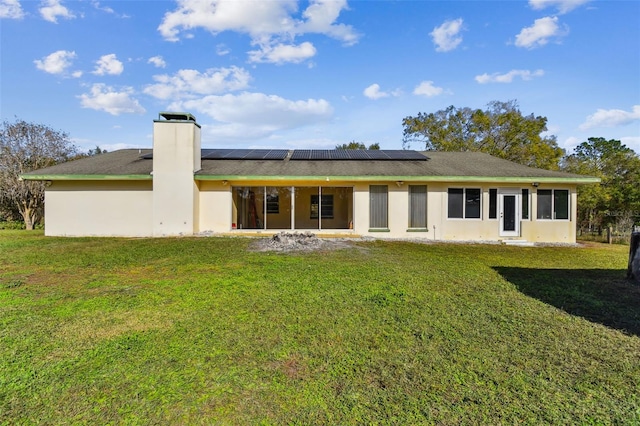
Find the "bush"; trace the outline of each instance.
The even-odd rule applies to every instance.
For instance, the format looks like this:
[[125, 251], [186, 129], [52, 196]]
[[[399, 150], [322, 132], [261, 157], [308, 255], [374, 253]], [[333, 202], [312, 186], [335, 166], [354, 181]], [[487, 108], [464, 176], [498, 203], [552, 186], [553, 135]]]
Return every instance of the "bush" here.
[[18, 230], [25, 229], [25, 227], [24, 222], [20, 221], [0, 221], [0, 230]]

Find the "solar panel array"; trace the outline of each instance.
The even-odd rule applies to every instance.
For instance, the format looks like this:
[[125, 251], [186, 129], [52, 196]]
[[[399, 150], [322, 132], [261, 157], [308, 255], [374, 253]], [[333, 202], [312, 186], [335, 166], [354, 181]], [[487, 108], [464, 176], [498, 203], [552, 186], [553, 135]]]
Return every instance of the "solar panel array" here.
[[401, 150], [343, 150], [338, 149], [334, 150], [295, 150], [291, 156], [291, 160], [354, 160], [358, 161], [367, 160], [426, 161], [427, 157], [417, 151]]
[[[417, 161], [426, 161], [427, 157], [419, 152], [408, 150], [337, 150], [293, 150], [290, 160], [312, 160], [317, 161], [330, 160], [334, 161], [339, 160], [349, 160], [353, 161], [374, 160]], [[285, 149], [201, 149], [201, 158], [204, 160], [284, 160], [287, 156], [289, 151]], [[150, 153], [142, 156], [143, 159], [152, 159], [154, 154]]]
[[288, 154], [288, 150], [280, 149], [202, 149], [202, 159], [217, 159], [240, 160], [284, 160]]

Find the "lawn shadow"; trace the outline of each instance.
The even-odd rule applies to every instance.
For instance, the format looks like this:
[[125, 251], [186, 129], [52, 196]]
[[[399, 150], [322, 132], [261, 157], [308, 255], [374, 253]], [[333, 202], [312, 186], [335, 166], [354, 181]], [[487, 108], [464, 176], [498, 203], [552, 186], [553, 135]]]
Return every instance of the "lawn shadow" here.
[[505, 267], [493, 267], [497, 272], [519, 289], [522, 293], [563, 310], [572, 315], [580, 316], [590, 321], [599, 323], [609, 327], [617, 329], [629, 334], [640, 336], [640, 286], [634, 284], [629, 280], [625, 279], [626, 270], [588, 269], [548, 269]]

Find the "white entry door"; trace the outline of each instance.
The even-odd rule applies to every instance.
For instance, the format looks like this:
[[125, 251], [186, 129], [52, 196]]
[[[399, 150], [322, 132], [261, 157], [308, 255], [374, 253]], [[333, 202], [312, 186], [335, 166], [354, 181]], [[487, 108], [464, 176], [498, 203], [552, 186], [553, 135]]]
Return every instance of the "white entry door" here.
[[513, 236], [520, 236], [520, 222], [521, 214], [520, 209], [521, 203], [520, 199], [521, 195], [521, 191], [518, 189], [501, 189], [499, 192], [499, 200], [500, 236], [508, 237]]

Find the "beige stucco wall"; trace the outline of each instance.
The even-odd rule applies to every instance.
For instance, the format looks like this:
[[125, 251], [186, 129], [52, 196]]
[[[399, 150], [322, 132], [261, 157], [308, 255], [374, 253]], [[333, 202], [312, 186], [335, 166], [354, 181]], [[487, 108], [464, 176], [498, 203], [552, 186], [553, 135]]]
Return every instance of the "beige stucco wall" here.
[[[377, 238], [419, 238], [435, 240], [479, 240], [494, 241], [508, 239], [522, 239], [533, 242], [574, 243], [576, 236], [575, 228], [577, 193], [575, 185], [540, 185], [538, 189], [566, 189], [570, 191], [570, 220], [537, 220], [536, 215], [537, 207], [536, 188], [522, 185], [499, 186], [491, 184], [469, 184], [422, 182], [411, 183], [427, 185], [427, 231], [413, 232], [408, 231], [409, 205], [408, 184], [398, 185], [394, 182], [339, 182], [322, 183], [325, 193], [331, 193], [327, 187], [348, 187], [353, 189], [353, 203], [347, 217], [352, 217], [353, 229], [349, 229], [349, 224], [343, 224], [344, 228], [316, 230], [311, 224], [307, 228], [321, 234], [367, 235]], [[158, 236], [153, 227], [154, 196], [151, 181], [55, 181], [46, 191], [45, 234], [60, 236]], [[195, 189], [188, 199], [193, 198], [193, 211], [178, 208], [180, 193], [168, 194], [165, 201], [175, 209], [193, 215], [192, 232], [234, 233], [271, 233], [290, 228], [278, 224], [291, 224], [290, 198], [282, 197], [280, 213], [268, 218], [269, 230], [233, 230], [234, 210], [232, 187], [245, 186], [284, 186], [281, 181], [249, 182], [191, 181]], [[489, 219], [489, 188], [527, 188], [530, 192], [530, 218], [520, 222], [520, 235], [512, 237], [500, 237], [499, 219]], [[447, 219], [447, 190], [452, 187], [482, 188], [482, 219]], [[385, 232], [373, 232], [369, 225], [369, 188], [371, 184], [388, 185], [389, 227]], [[298, 195], [303, 202], [296, 203], [296, 212], [305, 218], [309, 216], [309, 195], [316, 192], [317, 182], [298, 181], [285, 185], [301, 188]], [[335, 217], [342, 217], [341, 211], [349, 208], [347, 203], [334, 196]]]
[[153, 236], [163, 236], [192, 235], [199, 230], [198, 186], [193, 178], [195, 172], [201, 168], [201, 159], [200, 127], [193, 121], [155, 121], [153, 127]]
[[[309, 194], [316, 193], [317, 186], [346, 187], [353, 187], [353, 199], [352, 210], [348, 215], [353, 218], [353, 229], [325, 229], [319, 230], [311, 224], [296, 225], [297, 230], [312, 229], [319, 234], [350, 234], [371, 236], [377, 238], [416, 238], [438, 240], [479, 241], [494, 241], [510, 239], [522, 239], [533, 242], [575, 243], [576, 193], [576, 185], [540, 185], [539, 189], [566, 189], [570, 191], [570, 220], [537, 220], [536, 215], [536, 187], [522, 184], [500, 185], [492, 183], [462, 183], [415, 182], [398, 184], [394, 182], [365, 182], [333, 181], [329, 183], [320, 182], [298, 181], [287, 183], [287, 187], [292, 186], [299, 187], [299, 195], [306, 201], [296, 204], [296, 211], [306, 218], [309, 212], [301, 213], [309, 208], [307, 200]], [[242, 233], [272, 233], [282, 228], [272, 224], [266, 231], [232, 229], [235, 215], [232, 192], [232, 187], [247, 187], [284, 186], [282, 181], [231, 181], [224, 184], [218, 181], [199, 181], [199, 200], [200, 230], [223, 233], [231, 232]], [[529, 219], [520, 221], [520, 231], [518, 235], [506, 237], [500, 235], [500, 218], [489, 219], [489, 188], [494, 188], [501, 191], [511, 189], [517, 192], [524, 188], [529, 189], [529, 200], [530, 208]], [[448, 188], [480, 188], [482, 192], [481, 219], [447, 219]], [[369, 224], [369, 185], [388, 185], [388, 213], [389, 227], [383, 233], [378, 230], [371, 230]], [[414, 232], [408, 228], [409, 212], [409, 202], [408, 191], [409, 184], [423, 184], [427, 186], [427, 231]], [[281, 210], [280, 215], [291, 215], [285, 205]], [[283, 217], [281, 223], [291, 224], [291, 220]], [[275, 217], [267, 220], [276, 221]], [[283, 199], [286, 204], [289, 199]]]
[[537, 204], [537, 197], [532, 196], [531, 216], [532, 220], [525, 225], [522, 234], [523, 238], [529, 241], [540, 242], [575, 243], [576, 237], [577, 199], [577, 189], [576, 185], [549, 185], [541, 184], [538, 188], [533, 190], [534, 195], [538, 189], [564, 189], [569, 190], [570, 196], [569, 206], [570, 210], [570, 220], [539, 220], [536, 218]]
[[152, 235], [152, 181], [56, 181], [46, 190], [45, 199], [45, 235], [52, 236], [105, 236], [140, 237]]
[[219, 181], [199, 181], [199, 228], [200, 232], [211, 232], [222, 233], [231, 231], [232, 199], [231, 187], [228, 183], [226, 185]]

